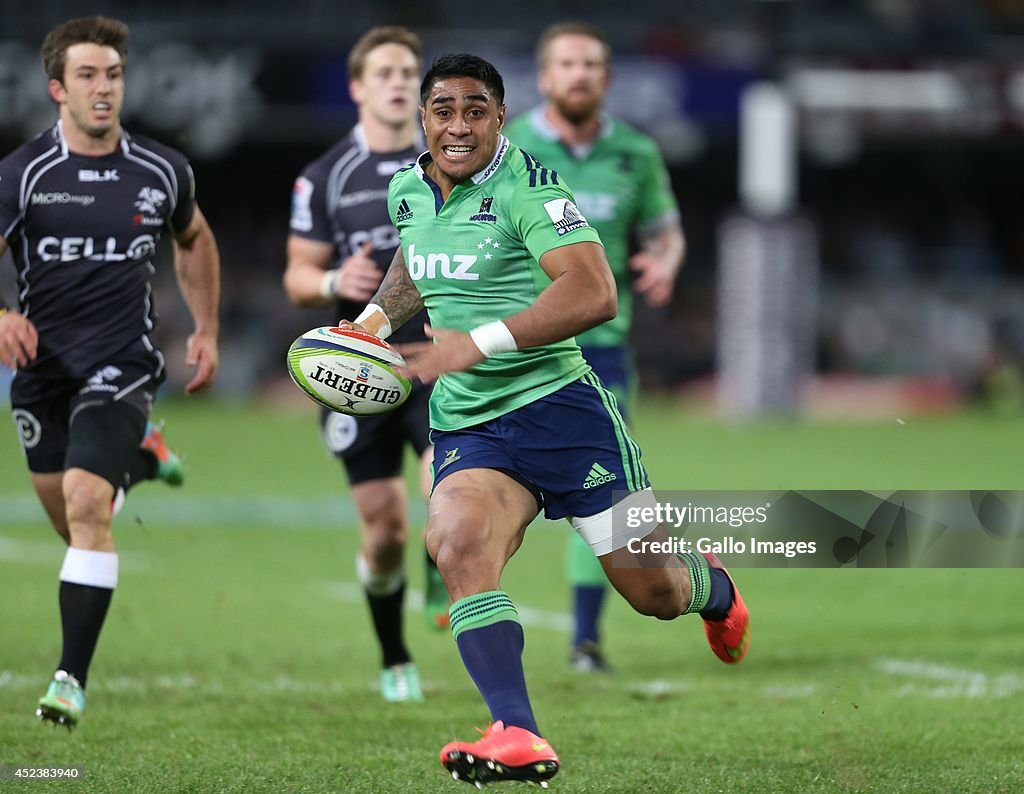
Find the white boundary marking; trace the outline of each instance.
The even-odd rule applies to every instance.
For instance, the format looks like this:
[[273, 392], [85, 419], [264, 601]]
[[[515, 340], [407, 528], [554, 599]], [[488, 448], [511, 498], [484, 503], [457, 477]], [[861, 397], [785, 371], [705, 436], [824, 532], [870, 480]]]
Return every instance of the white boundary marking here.
[[[0, 563], [11, 563], [52, 567], [56, 574], [64, 557], [65, 547], [54, 533], [52, 541], [38, 540], [25, 540], [0, 537]], [[131, 573], [146, 572], [154, 569], [153, 560], [146, 552], [132, 551], [128, 552], [118, 551], [120, 569]]]
[[[546, 629], [563, 632], [570, 632], [573, 627], [573, 619], [569, 614], [532, 608], [516, 604], [520, 622], [523, 626]], [[324, 589], [330, 597], [347, 603], [361, 603], [365, 597], [361, 585], [355, 582], [327, 582]], [[406, 607], [418, 611], [423, 610], [423, 594], [417, 591], [406, 591]]]
[[900, 686], [899, 695], [922, 695], [935, 699], [960, 698], [982, 698], [991, 699], [1008, 697], [1024, 692], [1024, 677], [1010, 673], [994, 675], [979, 671], [966, 669], [927, 661], [881, 658], [874, 663], [878, 669], [891, 676], [910, 679], [910, 682]]
[[[236, 528], [264, 527], [356, 531], [358, 516], [352, 500], [343, 495], [312, 497], [308, 499], [268, 496], [191, 497], [186, 495], [153, 496], [133, 491], [129, 494], [123, 510], [114, 521], [115, 532], [119, 527], [129, 528], [137, 522], [156, 527], [191, 527], [204, 523]], [[0, 525], [31, 524], [50, 526], [45, 514], [35, 495], [1, 495]], [[426, 507], [420, 500], [409, 504], [410, 521], [421, 524], [426, 518]]]
[[[941, 699], [999, 699], [1016, 696], [1024, 691], [1024, 677], [1010, 673], [996, 675], [924, 661], [883, 658], [875, 661], [876, 669], [895, 678], [909, 678], [911, 683], [892, 682], [901, 696]], [[361, 687], [345, 687], [329, 680], [317, 679], [302, 680], [285, 675], [239, 682], [233, 679], [230, 687], [224, 682], [205, 675], [184, 673], [177, 675], [98, 677], [89, 689], [113, 693], [142, 693], [157, 690], [192, 691], [219, 693], [232, 691], [240, 686], [266, 694], [287, 693], [309, 694], [327, 692], [334, 694], [376, 689], [376, 681]], [[624, 690], [645, 699], [661, 700], [691, 692], [696, 684], [687, 680], [656, 679], [632, 683], [624, 682]], [[820, 686], [813, 684], [767, 684], [757, 690], [763, 697], [796, 699], [813, 697], [820, 694]], [[44, 688], [47, 681], [45, 674], [28, 675], [0, 669], [0, 690], [21, 691]], [[334, 595], [347, 602], [351, 593], [363, 597], [357, 584], [344, 583], [330, 588]], [[434, 688], [424, 682], [426, 689]]]

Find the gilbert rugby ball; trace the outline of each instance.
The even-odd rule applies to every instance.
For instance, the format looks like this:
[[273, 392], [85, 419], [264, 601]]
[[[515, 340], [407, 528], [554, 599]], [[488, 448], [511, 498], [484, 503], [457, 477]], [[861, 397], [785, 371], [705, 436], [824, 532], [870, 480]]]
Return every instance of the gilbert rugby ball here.
[[326, 326], [313, 329], [301, 335], [290, 346], [287, 357], [288, 372], [295, 384], [314, 401], [334, 411], [355, 416], [375, 415], [393, 410], [407, 399], [411, 390], [411, 381], [398, 373], [393, 368], [404, 364], [402, 357], [384, 341], [369, 333]]

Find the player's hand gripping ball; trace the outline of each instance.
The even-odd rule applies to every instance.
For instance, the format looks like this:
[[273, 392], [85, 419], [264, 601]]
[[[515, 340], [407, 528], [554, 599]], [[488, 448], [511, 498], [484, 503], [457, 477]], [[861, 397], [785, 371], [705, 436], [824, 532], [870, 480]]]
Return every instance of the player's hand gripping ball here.
[[314, 401], [334, 411], [355, 416], [374, 415], [394, 410], [408, 398], [411, 390], [411, 381], [397, 373], [394, 368], [405, 364], [402, 357], [386, 342], [369, 333], [326, 326], [313, 329], [301, 335], [290, 346], [287, 357], [288, 372], [295, 384]]

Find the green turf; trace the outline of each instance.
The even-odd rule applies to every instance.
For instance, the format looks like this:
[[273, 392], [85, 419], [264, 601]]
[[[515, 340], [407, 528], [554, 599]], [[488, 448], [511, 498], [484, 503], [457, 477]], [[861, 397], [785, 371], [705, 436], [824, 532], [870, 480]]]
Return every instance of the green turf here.
[[[376, 693], [377, 656], [352, 569], [358, 539], [336, 467], [320, 446], [310, 415], [199, 404], [163, 407], [169, 441], [187, 454], [188, 482], [179, 493], [155, 484], [137, 490], [115, 526], [122, 557], [121, 580], [92, 670], [90, 701], [82, 726], [72, 734], [37, 723], [32, 712], [60, 651], [55, 582], [62, 548], [35, 506], [9, 421], [0, 428], [0, 764], [84, 765], [87, 779], [77, 783], [0, 783], [11, 791], [221, 791], [456, 792], [473, 790], [447, 778], [437, 761], [437, 749], [450, 738], [472, 738], [488, 718], [448, 636], [430, 632], [412, 610], [408, 638], [423, 675], [427, 703], [386, 706]], [[566, 665], [568, 591], [562, 580], [565, 525], [542, 523], [533, 528], [503, 581], [527, 621], [526, 669], [538, 719], [564, 762], [551, 790], [569, 792], [1017, 792], [1024, 786], [1020, 707], [1024, 692], [1024, 618], [1019, 607], [1023, 576], [1016, 570], [745, 570], [736, 572], [754, 616], [750, 657], [734, 669], [711, 656], [696, 617], [665, 624], [637, 616], [616, 599], [606, 618], [607, 651], [618, 673], [598, 678], [570, 674]], [[668, 406], [653, 404], [640, 413], [637, 432], [656, 486], [674, 489], [811, 488], [1022, 488], [1020, 424], [981, 417], [846, 425], [780, 423], [733, 428], [680, 416]], [[410, 553], [411, 590], [422, 590], [420, 554]]]

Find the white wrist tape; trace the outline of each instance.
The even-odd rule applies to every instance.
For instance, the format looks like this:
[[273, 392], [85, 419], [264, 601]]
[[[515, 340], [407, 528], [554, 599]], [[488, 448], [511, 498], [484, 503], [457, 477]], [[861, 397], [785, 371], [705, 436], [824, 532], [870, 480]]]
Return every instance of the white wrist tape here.
[[383, 322], [378, 328], [375, 334], [379, 339], [386, 339], [392, 332], [390, 321], [383, 309], [378, 304], [369, 303], [360, 314], [353, 322], [357, 324], [361, 324], [378, 312], [383, 318]]
[[514, 337], [502, 321], [496, 321], [479, 326], [471, 331], [470, 335], [477, 347], [486, 358], [501, 353], [512, 352], [518, 350], [518, 346]]
[[337, 296], [337, 285], [338, 269], [332, 269], [325, 272], [320, 283], [320, 293], [323, 298], [332, 298]]

